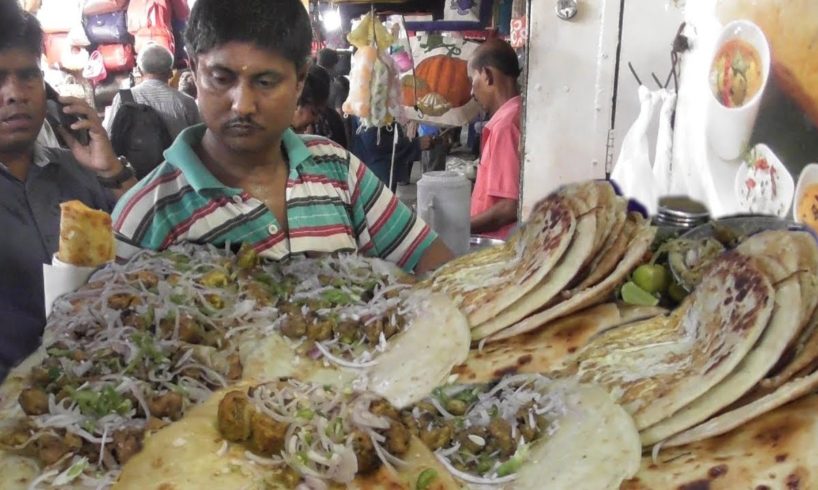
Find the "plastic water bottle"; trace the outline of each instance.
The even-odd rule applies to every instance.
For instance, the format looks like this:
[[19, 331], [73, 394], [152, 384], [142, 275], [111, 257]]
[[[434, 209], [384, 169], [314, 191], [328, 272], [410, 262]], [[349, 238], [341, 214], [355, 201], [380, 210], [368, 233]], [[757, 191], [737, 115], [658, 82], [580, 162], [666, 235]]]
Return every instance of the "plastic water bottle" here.
[[417, 205], [418, 215], [435, 231], [456, 256], [469, 252], [470, 227], [470, 202], [471, 184], [462, 174], [451, 171], [432, 171], [424, 173], [417, 185]]

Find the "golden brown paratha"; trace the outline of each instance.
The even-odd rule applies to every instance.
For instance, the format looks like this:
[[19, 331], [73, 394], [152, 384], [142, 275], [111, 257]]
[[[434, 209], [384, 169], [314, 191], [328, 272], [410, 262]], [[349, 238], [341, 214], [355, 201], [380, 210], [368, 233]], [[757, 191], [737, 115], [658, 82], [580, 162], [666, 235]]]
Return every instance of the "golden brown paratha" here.
[[766, 414], [724, 435], [680, 447], [663, 449], [655, 460], [649, 455], [643, 457], [641, 468], [635, 478], [624, 483], [621, 488], [627, 490], [705, 489], [709, 490], [766, 489], [797, 489], [804, 490], [818, 488], [818, 454], [815, 450], [815, 442], [818, 438], [818, 396], [812, 395]]
[[418, 286], [444, 292], [452, 297], [467, 317], [471, 326], [477, 325], [498, 314], [537, 285], [564, 254], [574, 234], [576, 220], [566, 200], [556, 195], [547, 198], [535, 206], [530, 218], [511, 240], [501, 246], [484, 249], [458, 258], [448, 263], [436, 271], [429, 280], [423, 282]]
[[799, 328], [801, 307], [800, 287], [795, 275], [771, 258], [756, 256], [754, 260], [776, 286], [773, 312], [769, 323], [758, 342], [734, 370], [724, 379], [700, 397], [668, 418], [643, 431], [640, 435], [643, 444], [649, 446], [696, 425], [732, 403], [754, 387], [775, 364]]
[[616, 268], [609, 276], [594, 286], [581, 291], [574, 291], [563, 293], [559, 302], [538, 313], [534, 314], [499, 332], [488, 337], [489, 341], [494, 341], [528, 332], [557, 319], [605, 301], [609, 298], [636, 266], [643, 262], [655, 235], [656, 230], [643, 221], [639, 226], [633, 238], [628, 245], [628, 251]]
[[642, 430], [668, 417], [712, 388], [733, 370], [757, 341], [769, 321], [773, 306], [773, 288], [766, 276], [754, 265], [751, 259], [734, 252], [729, 252], [719, 257], [693, 293], [671, 315], [636, 323], [604, 333], [588, 345], [577, 357], [577, 374], [582, 381], [601, 384], [633, 415], [638, 428]]
[[79, 200], [60, 203], [61, 213], [59, 249], [57, 256], [63, 262], [71, 265], [93, 267], [102, 265], [114, 259], [115, 253], [111, 216], [107, 213], [89, 208]]
[[565, 368], [570, 358], [592, 338], [602, 332], [620, 325], [662, 314], [665, 310], [660, 308], [630, 307], [619, 306], [613, 303], [605, 303], [557, 320], [533, 332], [486, 344], [482, 349], [472, 349], [466, 362], [454, 368], [452, 373], [458, 375], [458, 382], [469, 383], [482, 383], [496, 380], [507, 374], [520, 373], [547, 373], [561, 370]]

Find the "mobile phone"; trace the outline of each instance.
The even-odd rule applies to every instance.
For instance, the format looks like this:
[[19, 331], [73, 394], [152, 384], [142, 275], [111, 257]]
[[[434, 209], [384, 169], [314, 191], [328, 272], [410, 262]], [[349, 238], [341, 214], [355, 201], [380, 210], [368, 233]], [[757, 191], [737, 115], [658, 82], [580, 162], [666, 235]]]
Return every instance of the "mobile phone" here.
[[[61, 127], [67, 130], [80, 144], [85, 145], [89, 144], [90, 138], [88, 130], [75, 130], [71, 129], [71, 125], [79, 120], [79, 116], [65, 114], [63, 110], [64, 105], [59, 100], [59, 95], [55, 89], [47, 83], [45, 84], [46, 94], [46, 119], [55, 131], [57, 127]], [[57, 132], [56, 134], [61, 143], [66, 144]]]

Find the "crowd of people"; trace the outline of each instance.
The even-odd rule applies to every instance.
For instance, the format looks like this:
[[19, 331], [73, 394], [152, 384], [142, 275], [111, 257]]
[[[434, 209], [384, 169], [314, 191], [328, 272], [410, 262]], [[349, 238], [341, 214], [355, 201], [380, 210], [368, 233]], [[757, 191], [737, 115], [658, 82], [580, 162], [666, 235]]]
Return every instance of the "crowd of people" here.
[[[15, 0], [0, 0], [0, 224], [14, 236], [0, 241], [0, 315], [0, 377], [37, 347], [45, 324], [42, 264], [49, 263], [59, 244], [59, 203], [74, 199], [112, 214], [118, 259], [126, 259], [141, 249], [161, 250], [181, 241], [252, 246], [260, 255], [271, 259], [336, 252], [356, 252], [394, 262], [405, 270], [419, 274], [433, 270], [454, 257], [434, 231], [394, 195], [395, 183], [407, 180], [411, 165], [432, 143], [432, 137], [409, 138], [397, 124], [396, 171], [390, 176], [394, 137], [378, 137], [375, 129], [359, 130], [355, 117], [343, 117], [339, 110], [350, 89], [336, 52], [323, 49], [310, 64], [312, 27], [300, 0], [246, 0], [239, 6], [228, 0], [198, 0], [192, 11], [184, 39], [190, 58], [190, 69], [179, 76], [177, 89], [170, 86], [174, 56], [159, 44], [143, 49], [139, 56], [140, 84], [117, 95], [103, 120], [83, 99], [58, 97], [65, 115], [79, 117], [73, 124], [50, 127], [46, 120], [47, 91], [40, 62], [44, 37], [37, 19], [19, 8]], [[516, 220], [519, 182], [520, 95], [517, 80], [520, 70], [514, 50], [503, 41], [491, 40], [478, 49], [469, 66], [475, 100], [492, 116], [483, 133], [482, 158], [472, 201], [472, 231], [504, 237]], [[43, 136], [51, 129], [63, 141], [63, 148]]]

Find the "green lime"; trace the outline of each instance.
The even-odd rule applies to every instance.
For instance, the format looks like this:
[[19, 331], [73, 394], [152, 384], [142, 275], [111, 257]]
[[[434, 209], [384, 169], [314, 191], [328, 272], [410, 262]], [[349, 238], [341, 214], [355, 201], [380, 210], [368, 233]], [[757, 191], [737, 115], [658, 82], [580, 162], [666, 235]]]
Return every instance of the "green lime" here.
[[639, 287], [634, 282], [628, 281], [621, 288], [621, 297], [624, 302], [632, 305], [645, 306], [654, 306], [658, 304], [659, 298]]
[[666, 291], [670, 283], [670, 275], [668, 271], [664, 266], [656, 264], [643, 264], [636, 269], [633, 273], [632, 279], [634, 283], [642, 289], [650, 293], [662, 293]]
[[670, 285], [668, 289], [668, 294], [675, 302], [680, 303], [684, 300], [688, 293], [685, 289], [674, 281]]

